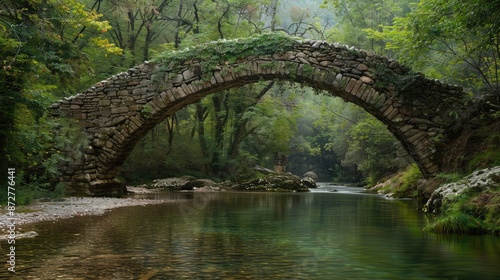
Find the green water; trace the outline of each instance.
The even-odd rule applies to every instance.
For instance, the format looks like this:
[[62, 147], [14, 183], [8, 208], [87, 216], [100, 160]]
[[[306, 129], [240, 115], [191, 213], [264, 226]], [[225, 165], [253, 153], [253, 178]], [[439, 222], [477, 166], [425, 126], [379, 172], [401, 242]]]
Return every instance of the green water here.
[[[164, 204], [116, 209], [102, 216], [82, 217], [55, 222], [42, 223], [25, 228], [39, 232], [39, 237], [17, 241], [17, 279], [500, 279], [500, 238], [492, 236], [447, 236], [430, 234], [422, 231], [427, 219], [418, 212], [414, 200], [388, 200], [376, 195], [360, 194], [356, 189], [340, 187], [326, 187], [311, 193], [170, 193], [155, 196], [151, 199], [166, 199], [174, 201]], [[0, 272], [0, 277], [10, 276], [5, 269]], [[341, 191], [333, 193], [324, 191], [333, 188]]]

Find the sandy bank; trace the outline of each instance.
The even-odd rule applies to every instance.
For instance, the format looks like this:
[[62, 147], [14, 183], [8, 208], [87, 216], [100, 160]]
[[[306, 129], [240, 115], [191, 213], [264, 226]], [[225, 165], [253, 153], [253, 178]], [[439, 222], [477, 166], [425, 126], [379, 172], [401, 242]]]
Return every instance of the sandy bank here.
[[[77, 216], [96, 215], [100, 215], [112, 209], [121, 207], [142, 205], [163, 203], [163, 200], [138, 199], [126, 198], [115, 198], [85, 197], [80, 198], [72, 197], [68, 197], [60, 201], [42, 202], [39, 201], [29, 205], [16, 208], [14, 216], [16, 226], [44, 221], [58, 220]], [[8, 214], [7, 210], [3, 208], [0, 213], [0, 235], [4, 235], [8, 230], [8, 225], [11, 218]]]

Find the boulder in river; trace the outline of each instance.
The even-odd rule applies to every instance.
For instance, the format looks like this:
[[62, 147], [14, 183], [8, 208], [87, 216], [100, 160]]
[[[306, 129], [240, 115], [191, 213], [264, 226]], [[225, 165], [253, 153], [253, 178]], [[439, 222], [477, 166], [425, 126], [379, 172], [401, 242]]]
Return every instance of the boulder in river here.
[[157, 179], [152, 182], [149, 186], [149, 188], [161, 188], [167, 191], [173, 191], [192, 190], [195, 188], [201, 188], [206, 186], [210, 186], [215, 184], [213, 180], [207, 179], [198, 179], [191, 177], [185, 176], [187, 177], [177, 177], [173, 178]]
[[178, 177], [174, 178], [155, 179], [150, 185], [149, 183], [149, 188], [160, 188], [169, 191], [175, 191], [186, 190], [185, 186], [190, 180], [186, 178]]
[[309, 188], [317, 188], [317, 186], [314, 178], [310, 177], [304, 177], [302, 180], [303, 183]]
[[280, 175], [272, 174], [266, 176], [262, 178], [256, 178], [234, 186], [232, 190], [247, 191], [255, 191], [278, 192], [308, 192], [309, 188], [303, 180], [296, 176], [290, 175]]

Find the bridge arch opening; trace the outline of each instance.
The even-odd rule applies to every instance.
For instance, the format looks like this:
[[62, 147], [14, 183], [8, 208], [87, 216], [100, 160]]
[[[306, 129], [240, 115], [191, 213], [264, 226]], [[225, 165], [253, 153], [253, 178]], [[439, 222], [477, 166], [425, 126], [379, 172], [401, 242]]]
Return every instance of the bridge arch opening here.
[[212, 43], [174, 54], [170, 53], [157, 61], [144, 63], [99, 83], [84, 92], [54, 104], [51, 108], [54, 116], [77, 119], [81, 123], [90, 143], [80, 160], [62, 165], [62, 181], [68, 182], [74, 192], [97, 195], [119, 194], [123, 189], [115, 178], [119, 169], [138, 141], [152, 128], [161, 121], [181, 108], [193, 103], [210, 94], [260, 81], [282, 80], [301, 84], [323, 91], [359, 106], [386, 125], [388, 129], [400, 142], [419, 167], [425, 177], [433, 177], [440, 169], [439, 156], [449, 137], [449, 129], [457, 122], [449, 116], [452, 110], [456, 112], [458, 102], [464, 94], [461, 88], [425, 78], [394, 61], [364, 51], [322, 41], [304, 40], [271, 33], [255, 38]]
[[[355, 104], [345, 102], [340, 98], [298, 84], [265, 82], [241, 87], [233, 91], [223, 91], [206, 96], [198, 103], [184, 107], [149, 131], [147, 135], [140, 140], [123, 165], [119, 175], [126, 182], [141, 182], [181, 175], [203, 176], [225, 180], [239, 181], [253, 175], [255, 165], [272, 169], [280, 161], [285, 172], [300, 175], [313, 170], [324, 180], [355, 181], [363, 178], [361, 170], [366, 171], [370, 170], [370, 174], [394, 172], [405, 165], [412, 162], [402, 147], [385, 126]], [[367, 155], [362, 152], [356, 152], [348, 140], [352, 135], [352, 128], [357, 128], [356, 139], [360, 141], [359, 147], [373, 149], [376, 144], [379, 154], [378, 158], [370, 157], [370, 165], [359, 163], [358, 158]], [[316, 150], [315, 154], [308, 153], [312, 147]], [[374, 141], [364, 139], [365, 135]], [[215, 135], [221, 133], [221, 138]]]

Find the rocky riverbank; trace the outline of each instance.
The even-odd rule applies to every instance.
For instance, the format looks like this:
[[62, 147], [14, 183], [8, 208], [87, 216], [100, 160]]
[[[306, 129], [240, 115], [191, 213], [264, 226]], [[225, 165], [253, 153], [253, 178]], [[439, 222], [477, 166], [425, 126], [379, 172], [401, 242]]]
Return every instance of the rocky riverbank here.
[[442, 233], [482, 233], [487, 232], [496, 234], [500, 234], [500, 166], [489, 168], [476, 171], [459, 181], [442, 185], [438, 189], [434, 191], [423, 210], [428, 213], [435, 214], [437, 218], [426, 228], [431, 231]]

